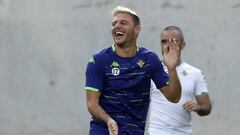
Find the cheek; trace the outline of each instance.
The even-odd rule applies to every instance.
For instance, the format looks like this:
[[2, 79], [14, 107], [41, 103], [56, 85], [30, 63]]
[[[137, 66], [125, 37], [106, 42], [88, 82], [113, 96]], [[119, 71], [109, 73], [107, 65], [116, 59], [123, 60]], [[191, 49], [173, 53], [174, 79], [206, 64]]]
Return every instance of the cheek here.
[[114, 32], [113, 31], [113, 27], [111, 30], [112, 35]]
[[164, 45], [161, 45], [161, 51], [163, 55], [164, 49]]
[[131, 37], [135, 35], [135, 31], [130, 29], [128, 29], [126, 33], [127, 38], [128, 37]]

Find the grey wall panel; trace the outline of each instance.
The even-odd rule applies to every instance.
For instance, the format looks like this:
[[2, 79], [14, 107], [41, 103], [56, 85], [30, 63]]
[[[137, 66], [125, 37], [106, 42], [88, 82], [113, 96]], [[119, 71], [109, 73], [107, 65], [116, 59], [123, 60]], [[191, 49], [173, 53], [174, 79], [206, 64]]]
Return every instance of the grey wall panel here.
[[86, 64], [91, 55], [99, 50], [112, 44], [112, 39], [110, 34], [111, 24], [111, 10], [119, 4], [129, 7], [135, 10], [140, 14], [142, 23], [142, 30], [139, 37], [138, 44], [156, 51], [160, 58], [159, 33], [166, 25], [175, 25], [179, 26], [183, 29], [187, 45], [183, 52], [183, 59], [187, 62], [201, 69], [204, 73], [207, 79], [210, 94], [213, 104], [213, 109], [211, 115], [204, 117], [199, 117], [194, 114], [192, 123], [194, 134], [223, 135], [238, 135], [240, 132], [239, 101], [240, 91], [239, 93], [240, 45], [240, 18], [238, 17], [240, 13], [240, 2], [237, 0], [224, 1], [226, 0], [198, 1], [184, 0], [180, 1], [166, 0], [138, 1], [140, 0], [124, 1], [100, 0], [96, 1], [92, 0], [41, 0], [37, 1], [23, 0], [0, 0], [0, 109], [0, 135], [83, 135], [88, 134], [90, 116], [87, 110], [86, 103], [86, 97], [84, 88]]

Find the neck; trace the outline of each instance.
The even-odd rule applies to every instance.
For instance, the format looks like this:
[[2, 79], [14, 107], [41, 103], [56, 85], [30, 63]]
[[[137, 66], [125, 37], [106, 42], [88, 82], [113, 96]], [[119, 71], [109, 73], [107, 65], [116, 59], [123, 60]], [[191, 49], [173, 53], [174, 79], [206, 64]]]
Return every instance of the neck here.
[[117, 55], [123, 57], [131, 57], [135, 56], [136, 52], [137, 52], [137, 48], [136, 44], [131, 45], [121, 46], [115, 44], [115, 47]]

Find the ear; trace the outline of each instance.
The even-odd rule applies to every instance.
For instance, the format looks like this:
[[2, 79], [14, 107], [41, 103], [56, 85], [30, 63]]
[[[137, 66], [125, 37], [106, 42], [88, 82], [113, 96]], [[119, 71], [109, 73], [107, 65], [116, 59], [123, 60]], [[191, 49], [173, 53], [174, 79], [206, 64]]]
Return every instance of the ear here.
[[183, 41], [180, 46], [180, 49], [184, 49], [186, 45], [186, 43], [187, 42]]
[[138, 24], [135, 28], [135, 32], [136, 32], [138, 36], [141, 30], [141, 26], [139, 25]]

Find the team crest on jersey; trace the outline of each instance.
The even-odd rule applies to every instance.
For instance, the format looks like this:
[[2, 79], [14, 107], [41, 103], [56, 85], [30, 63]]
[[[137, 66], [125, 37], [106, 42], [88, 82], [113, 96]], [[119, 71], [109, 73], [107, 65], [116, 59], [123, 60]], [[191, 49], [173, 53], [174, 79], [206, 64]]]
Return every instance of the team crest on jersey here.
[[186, 76], [189, 74], [184, 70], [183, 69], [182, 73], [185, 77]]
[[145, 63], [143, 60], [139, 59], [137, 62], [137, 63], [141, 69], [144, 65]]

